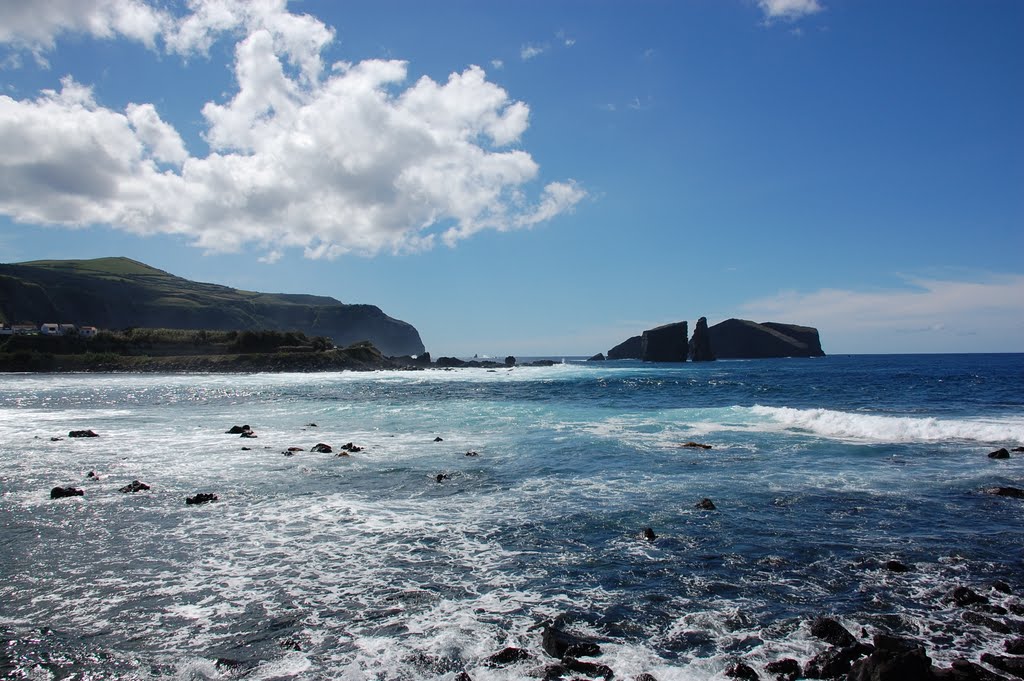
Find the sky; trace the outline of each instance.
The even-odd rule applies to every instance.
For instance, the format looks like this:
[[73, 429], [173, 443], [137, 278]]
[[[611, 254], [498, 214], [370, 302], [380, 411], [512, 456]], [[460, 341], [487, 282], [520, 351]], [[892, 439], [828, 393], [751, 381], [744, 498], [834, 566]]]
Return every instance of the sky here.
[[438, 0], [0, 0], [0, 262], [125, 256], [186, 278], [250, 290], [328, 295], [347, 303], [370, 303], [415, 326], [433, 355], [591, 355], [658, 324], [706, 316], [711, 324], [732, 317], [816, 326], [826, 353], [1024, 352], [1024, 3], [1017, 0]]

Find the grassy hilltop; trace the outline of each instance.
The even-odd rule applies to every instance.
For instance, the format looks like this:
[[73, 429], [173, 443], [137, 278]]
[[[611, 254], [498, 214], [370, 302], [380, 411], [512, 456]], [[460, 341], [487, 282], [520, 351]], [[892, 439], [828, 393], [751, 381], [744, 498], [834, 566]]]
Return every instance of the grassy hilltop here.
[[246, 291], [208, 283], [193, 282], [127, 258], [115, 257], [86, 260], [48, 260], [0, 265], [0, 322], [71, 323], [107, 329], [138, 327], [219, 331], [244, 330], [297, 331], [313, 336], [327, 336], [340, 346], [368, 340], [386, 355], [417, 355], [425, 351], [418, 331], [408, 323], [391, 318], [375, 306], [345, 304], [331, 297], [296, 294], [277, 294]]

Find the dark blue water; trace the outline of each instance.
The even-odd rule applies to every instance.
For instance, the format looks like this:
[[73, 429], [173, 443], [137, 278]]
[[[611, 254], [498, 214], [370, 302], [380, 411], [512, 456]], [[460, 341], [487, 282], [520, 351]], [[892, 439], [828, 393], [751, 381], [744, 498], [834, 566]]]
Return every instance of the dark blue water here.
[[[938, 664], [1002, 649], [1002, 637], [969, 622], [944, 597], [955, 585], [970, 585], [999, 605], [1019, 609], [1018, 597], [990, 590], [994, 579], [1024, 590], [1023, 501], [982, 493], [989, 486], [1024, 486], [1024, 452], [996, 462], [987, 453], [1024, 444], [1024, 355], [935, 355], [716, 362], [711, 364], [569, 363], [548, 368], [247, 376], [0, 376], [0, 626], [6, 640], [0, 671], [25, 678], [451, 679], [465, 669], [473, 679], [517, 679], [544, 672], [539, 626], [549, 619], [602, 642], [602, 661], [624, 679], [646, 671], [661, 679], [717, 679], [736, 660], [758, 669], [783, 656], [805, 661], [827, 646], [809, 635], [806, 622], [819, 614], [832, 614], [858, 634], [887, 631], [917, 638]], [[485, 666], [487, 657], [507, 646], [526, 648], [533, 658], [504, 669]], [[307, 451], [318, 442], [364, 446], [347, 458]], [[50, 501], [54, 485], [76, 485], [85, 496]], [[183, 499], [203, 490], [220, 495], [215, 504], [187, 506]], [[260, 437], [245, 441], [223, 431], [249, 423]], [[149, 492], [122, 494], [117, 489], [136, 478], [153, 486]], [[71, 440], [68, 430], [94, 428], [100, 438]], [[913, 567], [904, 574], [884, 569], [895, 558]], [[652, 542], [638, 537], [646, 526], [659, 536]], [[1023, 620], [1011, 612], [1000, 617], [1016, 627]], [[708, 497], [717, 510], [695, 507]], [[681, 447], [692, 440], [711, 449]]]

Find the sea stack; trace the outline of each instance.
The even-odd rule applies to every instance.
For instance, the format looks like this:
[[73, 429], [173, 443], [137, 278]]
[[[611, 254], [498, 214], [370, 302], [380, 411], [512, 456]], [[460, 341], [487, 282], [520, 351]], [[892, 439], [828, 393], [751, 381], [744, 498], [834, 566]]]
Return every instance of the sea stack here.
[[689, 343], [688, 352], [688, 360], [695, 362], [713, 361], [716, 359], [712, 348], [706, 317], [700, 317], [696, 323], [693, 335]]

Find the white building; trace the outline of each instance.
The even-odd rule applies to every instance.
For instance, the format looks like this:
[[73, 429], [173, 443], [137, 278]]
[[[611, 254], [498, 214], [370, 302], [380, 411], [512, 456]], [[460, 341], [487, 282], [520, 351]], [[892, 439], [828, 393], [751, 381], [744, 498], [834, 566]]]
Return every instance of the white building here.
[[60, 325], [56, 323], [43, 323], [39, 328], [40, 333], [44, 335], [58, 335], [60, 332]]

